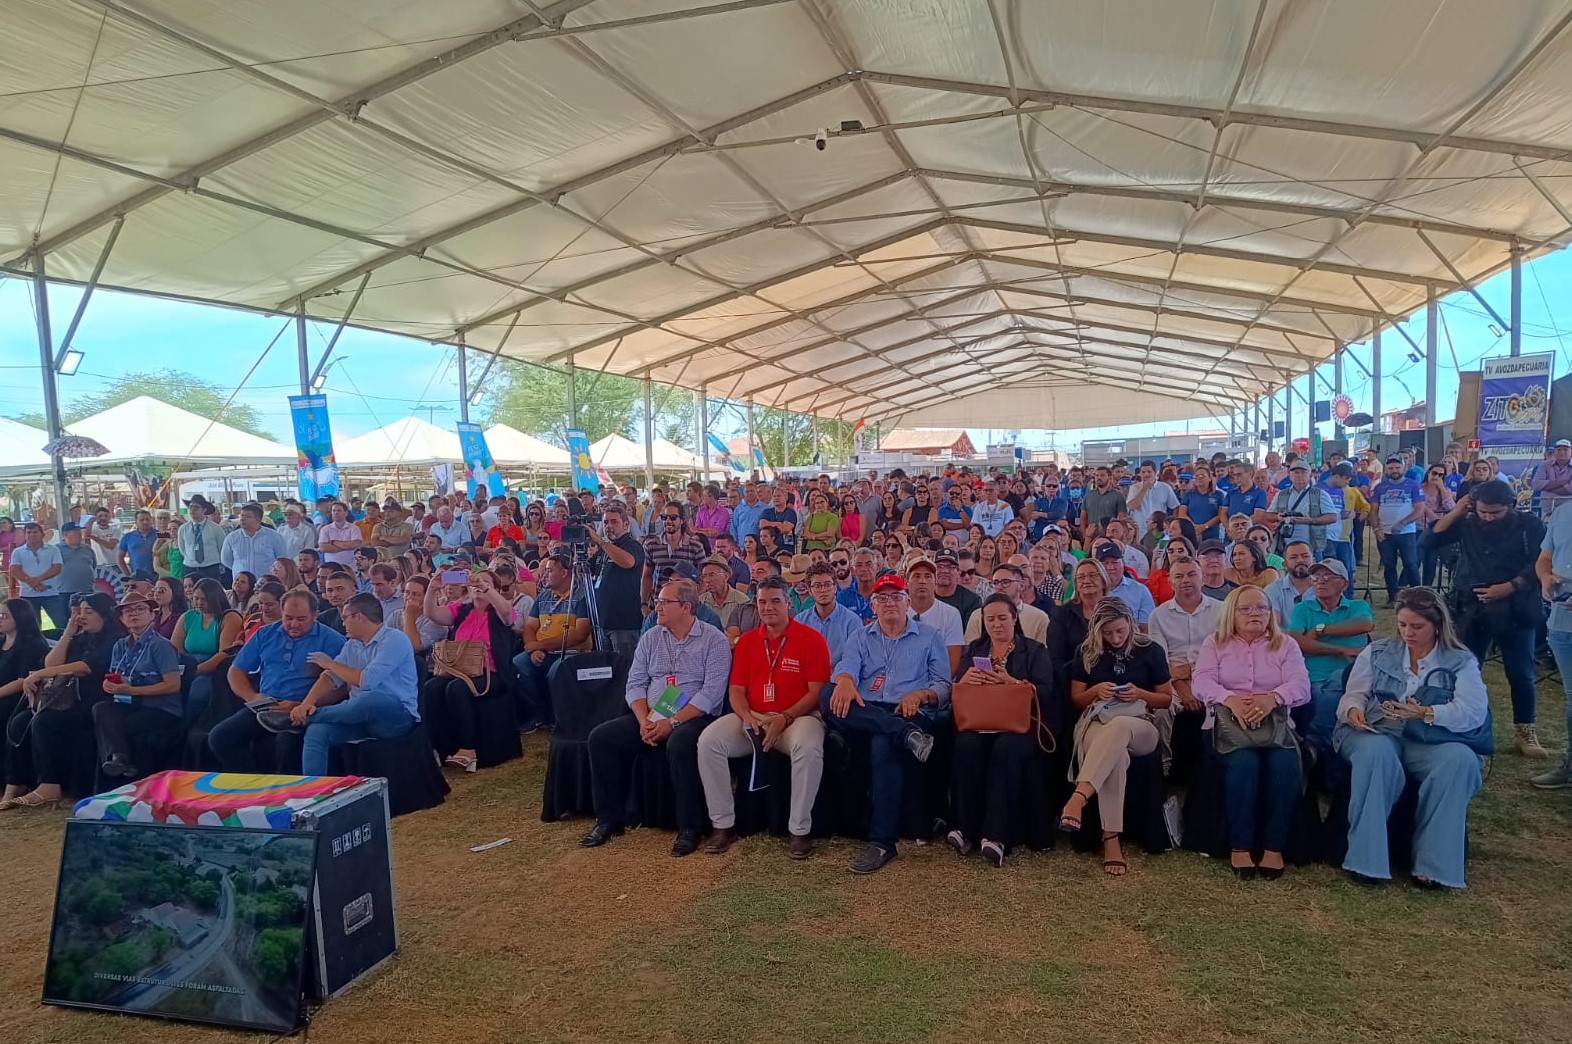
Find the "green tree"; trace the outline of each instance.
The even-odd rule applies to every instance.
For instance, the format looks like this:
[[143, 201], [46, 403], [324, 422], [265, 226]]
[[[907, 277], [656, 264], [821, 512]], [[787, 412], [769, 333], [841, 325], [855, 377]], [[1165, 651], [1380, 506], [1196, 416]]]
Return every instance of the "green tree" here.
[[816, 452], [823, 466], [849, 459], [851, 451], [851, 424], [841, 420], [821, 418], [818, 425], [818, 449], [815, 449], [812, 418], [808, 415], [770, 408], [755, 407], [755, 439], [762, 449], [767, 463], [771, 466], [812, 466]]
[[[568, 385], [566, 371], [515, 361], [499, 361], [488, 381], [482, 406], [491, 424], [505, 424], [559, 446], [565, 446], [568, 423]], [[592, 443], [616, 431], [637, 442], [642, 439], [644, 387], [640, 379], [581, 369], [574, 375], [579, 425]], [[691, 447], [694, 405], [692, 393], [657, 384], [652, 391], [657, 434]]]
[[[207, 418], [218, 418], [220, 423], [269, 439], [273, 438], [252, 407], [235, 402], [224, 408], [231, 390], [186, 372], [174, 369], [128, 373], [122, 376], [101, 393], [79, 397], [62, 408], [62, 420], [66, 426], [140, 396], [147, 396]], [[42, 429], [46, 425], [41, 413], [18, 414], [15, 419]]]
[[303, 935], [299, 929], [266, 928], [258, 936], [252, 950], [254, 963], [258, 977], [264, 986], [271, 987], [282, 986], [294, 977]]

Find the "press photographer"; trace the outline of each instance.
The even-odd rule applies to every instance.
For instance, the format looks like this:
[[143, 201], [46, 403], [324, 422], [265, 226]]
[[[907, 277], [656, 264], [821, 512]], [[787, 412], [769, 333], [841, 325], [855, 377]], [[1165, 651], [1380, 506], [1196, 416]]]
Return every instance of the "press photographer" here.
[[[600, 630], [597, 640], [597, 648], [617, 653], [632, 653], [638, 641], [642, 619], [640, 586], [645, 556], [643, 545], [631, 534], [627, 508], [613, 501], [603, 508], [603, 536], [591, 525], [582, 524], [586, 546], [594, 549], [589, 561], [589, 569], [595, 577], [594, 593]], [[565, 541], [578, 526], [571, 524], [563, 529]]]
[[1547, 757], [1535, 730], [1536, 705], [1535, 638], [1544, 616], [1535, 566], [1544, 536], [1544, 525], [1534, 513], [1517, 511], [1515, 494], [1504, 482], [1494, 479], [1477, 484], [1422, 537], [1426, 549], [1457, 545], [1459, 555], [1447, 601], [1460, 636], [1482, 664], [1494, 643], [1499, 650], [1512, 695], [1515, 748], [1526, 757]]

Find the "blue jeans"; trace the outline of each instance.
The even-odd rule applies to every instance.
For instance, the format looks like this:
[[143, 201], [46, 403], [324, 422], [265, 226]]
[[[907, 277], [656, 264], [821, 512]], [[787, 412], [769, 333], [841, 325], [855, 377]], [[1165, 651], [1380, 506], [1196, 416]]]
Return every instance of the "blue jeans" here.
[[1301, 735], [1314, 754], [1316, 764], [1322, 768], [1322, 782], [1330, 792], [1336, 792], [1338, 784], [1346, 774], [1346, 766], [1333, 750], [1333, 733], [1336, 726], [1336, 710], [1344, 690], [1343, 674], [1329, 679], [1311, 681], [1311, 701], [1296, 710], [1295, 720], [1301, 727]]
[[1504, 671], [1508, 680], [1512, 699], [1514, 724], [1532, 724], [1536, 721], [1537, 685], [1534, 654], [1535, 644], [1535, 632], [1533, 627], [1517, 627], [1507, 626], [1495, 628], [1475, 622], [1465, 628], [1461, 636], [1482, 667], [1493, 643], [1499, 650]]
[[520, 724], [537, 724], [550, 727], [555, 725], [553, 704], [548, 682], [548, 673], [553, 665], [561, 658], [561, 654], [547, 654], [539, 665], [534, 664], [530, 652], [522, 652], [514, 657], [513, 664], [518, 673], [517, 705]]
[[[1547, 640], [1561, 677], [1565, 696], [1568, 725], [1568, 735], [1572, 738], [1572, 631], [1549, 630]], [[1569, 742], [1569, 750], [1572, 750], [1572, 742]]]
[[[1378, 547], [1384, 575], [1386, 589], [1389, 596], [1394, 596], [1400, 587], [1409, 587], [1418, 585], [1420, 581], [1420, 560], [1417, 533], [1393, 534], [1378, 540]], [[1401, 560], [1401, 580], [1399, 576], [1399, 560]]]
[[1354, 589], [1353, 578], [1356, 568], [1356, 563], [1353, 543], [1349, 541], [1333, 541], [1329, 540], [1326, 544], [1322, 559], [1335, 559], [1343, 564], [1349, 575], [1349, 581], [1347, 587], [1347, 593], [1351, 596]]
[[377, 693], [366, 693], [333, 705], [320, 707], [308, 718], [303, 740], [302, 761], [303, 774], [321, 776], [329, 772], [329, 754], [332, 747], [367, 738], [378, 739], [394, 739], [407, 734], [416, 721], [396, 696]]
[[1413, 841], [1413, 873], [1452, 888], [1465, 888], [1466, 815], [1469, 803], [1482, 784], [1480, 758], [1462, 743], [1425, 744], [1378, 732], [1366, 732], [1340, 724], [1334, 741], [1340, 754], [1349, 762], [1351, 773], [1348, 847], [1343, 868], [1376, 880], [1391, 878], [1388, 844], [1388, 819], [1411, 777], [1420, 783]]
[[900, 816], [904, 800], [906, 771], [915, 761], [906, 746], [907, 737], [915, 731], [931, 731], [931, 725], [920, 715], [907, 719], [895, 713], [896, 705], [870, 702], [860, 705], [853, 701], [844, 716], [835, 716], [829, 706], [829, 696], [834, 687], [826, 686], [821, 697], [821, 707], [827, 727], [849, 733], [862, 733], [870, 736], [870, 756], [871, 764], [869, 841], [890, 853], [897, 850]]
[[1230, 849], [1251, 853], [1259, 851], [1283, 852], [1286, 846], [1300, 780], [1299, 752], [1292, 748], [1246, 748], [1232, 751], [1222, 756]]

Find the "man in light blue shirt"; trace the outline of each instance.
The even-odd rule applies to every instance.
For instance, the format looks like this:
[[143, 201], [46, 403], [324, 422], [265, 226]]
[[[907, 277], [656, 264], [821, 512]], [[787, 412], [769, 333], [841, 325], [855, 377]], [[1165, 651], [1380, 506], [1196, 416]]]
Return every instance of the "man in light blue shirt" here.
[[871, 761], [869, 842], [851, 864], [853, 873], [874, 873], [896, 857], [900, 815], [910, 757], [925, 763], [933, 748], [935, 723], [948, 706], [951, 682], [949, 653], [938, 630], [909, 618], [906, 582], [896, 574], [884, 574], [873, 583], [874, 622], [845, 645], [833, 667], [834, 688], [821, 702], [827, 726], [832, 730], [869, 736]]
[[1311, 573], [1315, 560], [1310, 544], [1304, 539], [1293, 539], [1284, 548], [1284, 570], [1279, 578], [1266, 586], [1264, 592], [1275, 614], [1280, 627], [1286, 627], [1296, 604], [1305, 600], [1314, 600], [1315, 594], [1312, 584]]
[[821, 562], [810, 566], [807, 574], [808, 590], [814, 603], [797, 615], [794, 620], [817, 631], [829, 645], [831, 664], [838, 662], [849, 641], [865, 628], [858, 614], [838, 601], [835, 569], [827, 563]]
[[651, 748], [663, 748], [676, 796], [677, 836], [671, 851], [674, 858], [694, 853], [709, 822], [698, 765], [698, 736], [724, 710], [731, 665], [730, 644], [723, 632], [696, 617], [701, 601], [696, 586], [689, 580], [672, 580], [660, 588], [654, 605], [658, 623], [639, 637], [624, 694], [632, 713], [606, 721], [591, 731], [587, 743], [591, 767], [596, 825], [580, 842], [582, 847], [600, 847], [623, 832], [634, 763], [640, 754]]
[[62, 558], [58, 546], [44, 544], [42, 527], [35, 521], [24, 525], [24, 544], [12, 549], [9, 580], [16, 585], [20, 596], [28, 601], [42, 616], [47, 615], [50, 628], [56, 633], [64, 627], [68, 613], [60, 601], [59, 578], [62, 568]]
[[758, 500], [757, 484], [750, 482], [744, 483], [743, 500], [732, 512], [729, 524], [729, 531], [736, 538], [738, 545], [742, 545], [747, 534], [757, 536], [759, 531], [759, 522], [767, 506]]
[[249, 572], [258, 577], [268, 576], [277, 558], [294, 558], [283, 539], [273, 530], [262, 526], [262, 507], [253, 501], [242, 506], [240, 510], [240, 527], [225, 536], [219, 561], [232, 573]]
[[[1545, 533], [1535, 567], [1543, 598], [1551, 604], [1547, 640], [1556, 663], [1566, 697], [1568, 723], [1572, 726], [1572, 597], [1572, 528], [1572, 508], [1554, 511], [1545, 522]], [[1531, 778], [1531, 784], [1542, 789], [1572, 789], [1572, 743], [1559, 766]]]
[[[302, 752], [302, 770], [305, 775], [320, 776], [328, 774], [330, 749], [362, 739], [395, 739], [406, 735], [419, 719], [417, 681], [413, 647], [402, 630], [383, 626], [382, 604], [371, 594], [357, 594], [340, 610], [348, 638], [337, 658], [320, 651], [311, 653], [307, 660], [323, 672], [303, 701], [290, 712], [291, 721], [305, 727]], [[322, 700], [347, 689], [347, 698], [322, 706]]]
[[1129, 608], [1144, 634], [1151, 615], [1155, 608], [1155, 603], [1148, 588], [1137, 579], [1126, 572], [1123, 553], [1117, 544], [1110, 541], [1099, 545], [1096, 550], [1096, 558], [1105, 575], [1108, 597], [1117, 598]]

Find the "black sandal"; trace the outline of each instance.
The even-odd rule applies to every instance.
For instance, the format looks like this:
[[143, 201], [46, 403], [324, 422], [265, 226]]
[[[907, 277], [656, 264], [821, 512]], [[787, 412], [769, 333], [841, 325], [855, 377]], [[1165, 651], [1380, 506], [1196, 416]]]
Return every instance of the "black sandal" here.
[[[1128, 863], [1123, 859], [1106, 859], [1102, 862], [1105, 875], [1112, 877], [1120, 877], [1125, 876], [1128, 869]], [[1114, 867], [1120, 868], [1121, 872], [1117, 873], [1111, 872]]]

